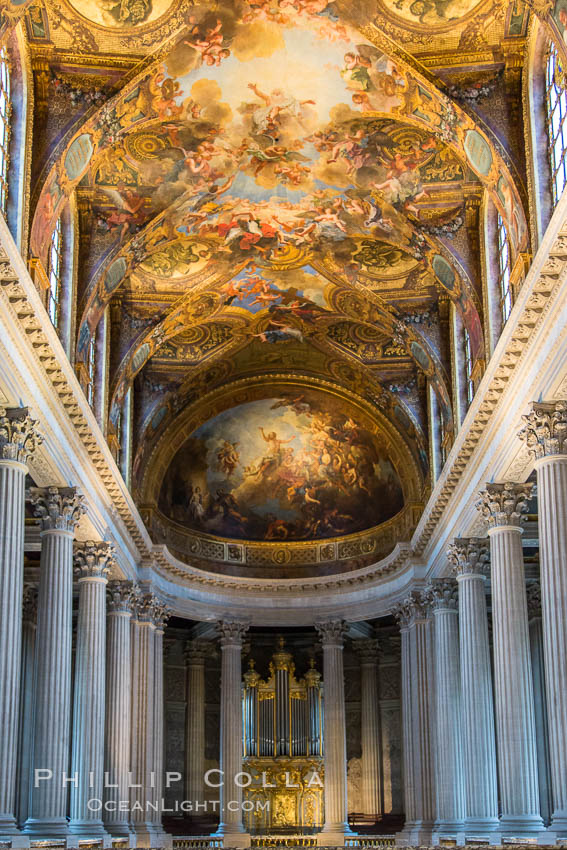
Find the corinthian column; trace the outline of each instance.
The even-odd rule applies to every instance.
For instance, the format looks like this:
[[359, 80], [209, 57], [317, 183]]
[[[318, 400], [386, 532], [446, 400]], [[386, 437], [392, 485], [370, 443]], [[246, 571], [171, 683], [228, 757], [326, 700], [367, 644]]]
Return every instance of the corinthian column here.
[[382, 793], [380, 731], [377, 666], [378, 658], [378, 642], [374, 639], [364, 639], [353, 642], [360, 658], [361, 680], [361, 745], [362, 757], [361, 762], [362, 784], [362, 810], [364, 814], [373, 816], [376, 820], [383, 812]]
[[85, 542], [77, 545], [75, 553], [79, 587], [79, 604], [76, 645], [72, 758], [71, 817], [69, 829], [72, 834], [87, 836], [100, 836], [105, 835], [100, 811], [92, 811], [88, 804], [89, 799], [102, 800], [103, 794], [105, 702], [106, 612], [106, 591], [107, 577], [115, 550], [110, 544], [103, 542]]
[[[153, 768], [155, 787], [155, 798], [161, 802], [163, 798], [164, 748], [165, 713], [164, 696], [164, 633], [165, 625], [170, 615], [170, 610], [155, 596], [152, 608], [152, 615], [154, 627], [154, 733]], [[162, 815], [161, 808], [152, 810], [150, 820], [154, 827], [154, 833], [163, 837], [166, 835], [162, 825]]]
[[530, 654], [525, 577], [521, 539], [521, 519], [527, 511], [532, 485], [507, 484], [488, 484], [478, 506], [487, 525], [491, 551], [491, 576], [494, 641], [494, 673], [496, 697], [496, 716], [499, 770], [502, 806], [501, 831], [515, 837], [544, 830], [540, 814], [532, 673]]
[[35, 450], [38, 440], [35, 421], [30, 418], [26, 408], [0, 408], [0, 661], [0, 716], [2, 723], [0, 738], [0, 836], [18, 836], [15, 815], [16, 789], [16, 769], [21, 668], [22, 630], [23, 560], [24, 548], [25, 480], [28, 459]]
[[325, 785], [324, 789], [325, 821], [322, 832], [318, 836], [318, 843], [324, 846], [335, 846], [344, 845], [345, 835], [350, 833], [347, 817], [347, 779], [345, 702], [344, 691], [343, 644], [347, 628], [343, 620], [314, 624], [320, 636], [323, 649], [324, 714], [324, 751]]
[[540, 568], [543, 644], [546, 683], [550, 757], [552, 784], [553, 811], [550, 829], [560, 838], [567, 837], [567, 573], [567, 414], [567, 401], [533, 403], [530, 414], [524, 417], [525, 426], [520, 434], [536, 458], [538, 494], [538, 519], [540, 550]]
[[24, 590], [22, 642], [22, 678], [20, 692], [20, 718], [18, 748], [17, 779], [17, 811], [18, 825], [23, 826], [29, 814], [32, 779], [34, 717], [35, 695], [35, 663], [37, 619], [37, 590], [35, 586], [28, 585]]
[[543, 653], [543, 638], [540, 583], [532, 580], [527, 586], [527, 599], [531, 657], [534, 686], [534, 699], [536, 734], [536, 744], [538, 760], [538, 772], [541, 814], [544, 822], [549, 823], [552, 815], [552, 780], [550, 766], [549, 739], [547, 715], [547, 701], [545, 687], [545, 677]]
[[157, 675], [156, 655], [159, 661], [162, 650], [155, 637], [156, 629], [163, 628], [162, 619], [166, 612], [160, 600], [150, 592], [136, 600], [136, 618], [133, 622], [132, 711], [132, 737], [131, 760], [133, 782], [131, 804], [131, 826], [136, 834], [136, 847], [160, 847], [164, 842], [164, 834], [161, 824], [161, 778], [157, 778], [157, 770], [163, 768], [163, 761], [158, 752], [158, 748], [163, 745], [163, 709], [160, 710], [160, 703], [163, 699], [163, 680]]
[[[42, 650], [37, 652], [35, 729], [34, 738], [34, 768], [41, 770], [43, 779], [34, 783], [30, 816], [25, 825], [25, 832], [34, 838], [65, 837], [69, 834], [66, 817], [68, 785], [63, 782], [69, 771], [71, 704], [72, 592], [73, 588], [73, 542], [74, 530], [85, 508], [76, 488], [51, 488], [32, 488], [30, 493], [41, 528], [41, 549], [38, 609], [37, 644]], [[46, 770], [51, 773], [50, 779], [46, 775]]]
[[242, 701], [241, 697], [242, 683], [241, 656], [243, 638], [248, 629], [248, 625], [237, 622], [221, 622], [219, 626], [222, 655], [221, 666], [220, 763], [223, 783], [220, 790], [221, 819], [217, 833], [225, 837], [224, 845], [241, 848], [250, 846], [250, 836], [244, 832], [242, 816], [242, 788], [235, 783], [235, 778], [242, 770], [243, 746]]
[[132, 695], [130, 686], [124, 684], [131, 682], [132, 671], [131, 654], [131, 621], [136, 595], [132, 582], [113, 581], [108, 584], [107, 601], [106, 697], [105, 740], [105, 772], [108, 777], [104, 791], [105, 808], [103, 815], [104, 826], [111, 835], [126, 836], [130, 835], [129, 822], [129, 812], [120, 810], [119, 801], [128, 799], [128, 773], [130, 768], [131, 712]]
[[186, 799], [192, 801], [203, 801], [203, 780], [205, 769], [205, 660], [208, 644], [200, 640], [191, 640], [187, 642], [185, 655], [187, 662], [187, 701], [186, 734]]
[[481, 837], [499, 830], [494, 712], [484, 571], [488, 558], [487, 540], [476, 538], [457, 538], [448, 550], [448, 557], [454, 567], [458, 585], [461, 691], [464, 765], [465, 808], [466, 812], [465, 829], [467, 837]]
[[432, 709], [434, 704], [432, 642], [431, 621], [428, 617], [428, 605], [422, 594], [414, 591], [399, 605], [392, 612], [400, 624], [402, 643], [402, 700], [403, 722], [404, 774], [406, 822], [402, 836], [411, 843], [426, 843], [430, 840], [435, 814], [435, 793], [432, 742]]
[[436, 734], [435, 738], [436, 806], [435, 834], [439, 836], [456, 836], [464, 831], [464, 781], [462, 739], [462, 718], [459, 647], [458, 600], [458, 586], [454, 579], [435, 580], [427, 591], [434, 619], [435, 669], [435, 714]]

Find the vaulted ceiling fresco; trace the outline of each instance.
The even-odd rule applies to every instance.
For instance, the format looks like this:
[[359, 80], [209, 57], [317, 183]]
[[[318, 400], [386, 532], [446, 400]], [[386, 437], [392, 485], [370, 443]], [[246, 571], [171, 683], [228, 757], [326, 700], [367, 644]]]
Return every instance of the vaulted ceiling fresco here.
[[[54, 221], [68, 207], [76, 217], [80, 258], [76, 361], [85, 362], [90, 340], [108, 309], [111, 356], [108, 430], [116, 430], [128, 389], [134, 392], [133, 492], [147, 516], [159, 515], [206, 537], [280, 542], [350, 535], [383, 524], [408, 504], [419, 505], [430, 484], [426, 386], [435, 392], [448, 448], [456, 427], [450, 332], [451, 304], [468, 333], [478, 374], [486, 357], [479, 234], [481, 209], [489, 201], [506, 222], [514, 258], [529, 252], [524, 163], [518, 152], [520, 72], [530, 12], [522, 0], [510, 4], [496, 0], [247, 0], [185, 3], [174, 0], [45, 0], [22, 6], [35, 70], [36, 116], [43, 129], [33, 165], [31, 254], [44, 262]], [[399, 452], [392, 454], [368, 429], [372, 413]], [[284, 396], [272, 389], [284, 379], [294, 385]], [[358, 450], [366, 457], [358, 466], [348, 457]], [[363, 405], [365, 427], [352, 411]], [[259, 399], [253, 381], [265, 387]]]

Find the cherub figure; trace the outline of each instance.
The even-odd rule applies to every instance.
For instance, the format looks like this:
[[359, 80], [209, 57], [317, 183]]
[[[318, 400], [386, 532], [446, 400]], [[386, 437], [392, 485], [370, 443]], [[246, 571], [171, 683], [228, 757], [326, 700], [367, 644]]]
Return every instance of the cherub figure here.
[[[222, 26], [222, 22], [217, 19], [216, 27], [207, 30], [205, 37], [199, 37], [199, 29], [196, 23], [190, 32], [191, 40], [186, 38], [183, 42], [201, 54], [201, 58], [203, 63], [209, 66], [218, 66], [224, 58], [230, 57], [230, 50], [223, 46], [224, 37], [221, 31]], [[195, 17], [190, 18], [191, 23], [195, 23]]]

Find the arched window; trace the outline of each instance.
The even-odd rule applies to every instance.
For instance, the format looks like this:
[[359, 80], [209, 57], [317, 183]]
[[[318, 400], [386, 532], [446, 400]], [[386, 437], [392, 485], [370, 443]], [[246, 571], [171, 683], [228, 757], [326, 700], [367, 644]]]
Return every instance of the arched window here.
[[464, 366], [465, 378], [465, 385], [467, 401], [469, 405], [472, 403], [474, 396], [474, 383], [472, 379], [472, 373], [473, 365], [470, 335], [466, 326], [463, 331]]
[[506, 227], [500, 214], [498, 214], [497, 223], [498, 257], [498, 286], [500, 297], [500, 308], [502, 323], [502, 327], [506, 322], [510, 315], [513, 304], [512, 290], [510, 278], [511, 274], [511, 263], [510, 246]]
[[59, 218], [56, 223], [51, 236], [51, 243], [49, 252], [48, 265], [49, 290], [48, 295], [48, 312], [52, 323], [57, 330], [59, 328], [61, 307], [62, 262], [63, 251], [62, 238], [62, 230], [61, 219]]
[[90, 338], [87, 356], [87, 399], [90, 406], [92, 407], [94, 402], [95, 390], [96, 360], [96, 333], [92, 333]]
[[10, 72], [6, 47], [0, 48], [0, 210], [5, 214], [7, 210], [8, 186], [9, 151], [11, 103], [10, 94]]
[[566, 161], [567, 145], [567, 96], [564, 70], [556, 47], [552, 42], [548, 53], [546, 72], [546, 103], [549, 152], [553, 201], [555, 205], [561, 196], [567, 180], [567, 165]]

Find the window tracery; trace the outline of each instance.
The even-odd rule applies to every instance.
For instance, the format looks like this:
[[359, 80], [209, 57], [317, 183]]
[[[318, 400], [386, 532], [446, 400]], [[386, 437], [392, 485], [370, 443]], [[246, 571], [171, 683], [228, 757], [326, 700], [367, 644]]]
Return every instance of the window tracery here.
[[549, 157], [550, 161], [553, 202], [554, 207], [561, 196], [567, 181], [567, 128], [566, 124], [567, 110], [567, 96], [565, 76], [565, 72], [556, 47], [552, 42], [548, 53], [546, 69], [546, 103]]

